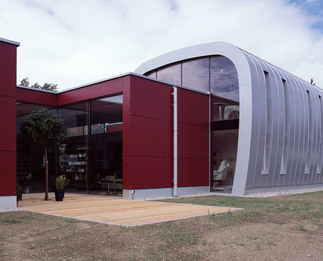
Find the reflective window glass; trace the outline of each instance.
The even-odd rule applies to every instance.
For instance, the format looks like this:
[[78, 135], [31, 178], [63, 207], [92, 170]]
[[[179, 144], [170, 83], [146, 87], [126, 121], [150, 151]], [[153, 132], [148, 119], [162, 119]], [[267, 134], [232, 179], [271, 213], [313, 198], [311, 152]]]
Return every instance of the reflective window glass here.
[[155, 70], [144, 74], [146, 76], [151, 78], [155, 78], [156, 79], [157, 78], [157, 74]]
[[[21, 102], [16, 102], [16, 111], [17, 115], [16, 122], [17, 145], [16, 150], [16, 167], [17, 183], [22, 186], [29, 190], [29, 189], [33, 192], [40, 192], [45, 190], [45, 181], [44, 148], [42, 144], [34, 142], [32, 139], [24, 137], [20, 134], [21, 123], [23, 119], [23, 117], [32, 111], [44, 108], [56, 113], [56, 109], [47, 106], [27, 103]], [[54, 146], [49, 146], [48, 151], [49, 175], [49, 180], [53, 180], [56, 176], [56, 152]], [[54, 188], [51, 182], [49, 185], [50, 192]]]
[[157, 72], [157, 79], [167, 82], [175, 84], [181, 85], [181, 64], [176, 64], [165, 68], [159, 69]]
[[182, 85], [193, 89], [208, 92], [209, 90], [209, 58], [200, 58], [202, 59], [197, 59], [189, 61], [183, 62], [182, 67]]
[[59, 114], [64, 120], [64, 126], [67, 130], [67, 137], [64, 143], [59, 148], [59, 169], [60, 175], [65, 175], [70, 181], [69, 185], [67, 188], [68, 191], [88, 191], [88, 179], [89, 175], [88, 166], [88, 141], [87, 137], [88, 133], [88, 102], [79, 103], [70, 105], [59, 108]]
[[211, 121], [215, 121], [230, 120], [239, 119], [239, 103], [233, 102], [231, 100], [227, 100], [222, 98], [212, 96], [212, 108]]
[[239, 101], [239, 95], [238, 76], [237, 71], [234, 65], [228, 58], [220, 56], [211, 57], [210, 66], [210, 70], [211, 76], [210, 74], [211, 93], [215, 95], [237, 101]]
[[92, 193], [113, 194], [118, 194], [122, 193], [123, 179], [123, 175], [122, 171], [123, 167], [122, 162], [122, 140], [123, 118], [123, 95], [117, 95], [91, 101], [91, 161], [91, 170], [90, 189]]

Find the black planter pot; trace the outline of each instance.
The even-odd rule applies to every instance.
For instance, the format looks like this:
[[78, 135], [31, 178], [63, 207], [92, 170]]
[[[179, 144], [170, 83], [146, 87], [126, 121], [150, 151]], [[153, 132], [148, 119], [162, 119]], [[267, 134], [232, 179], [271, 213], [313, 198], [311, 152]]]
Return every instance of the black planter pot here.
[[55, 200], [58, 201], [63, 201], [64, 195], [64, 190], [55, 190]]

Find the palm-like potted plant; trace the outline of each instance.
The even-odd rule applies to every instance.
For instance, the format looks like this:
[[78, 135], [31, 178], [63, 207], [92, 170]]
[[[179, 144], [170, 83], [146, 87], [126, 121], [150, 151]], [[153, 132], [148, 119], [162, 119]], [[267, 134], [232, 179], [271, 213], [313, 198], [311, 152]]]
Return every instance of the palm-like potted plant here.
[[49, 146], [58, 145], [62, 143], [66, 137], [66, 130], [63, 126], [63, 119], [58, 115], [46, 109], [42, 108], [41, 109], [32, 111], [27, 115], [23, 119], [21, 125], [21, 135], [24, 137], [30, 137], [34, 141], [43, 144], [44, 148], [45, 166], [45, 176], [46, 180], [45, 189], [45, 200], [48, 200], [48, 150]]
[[69, 183], [69, 181], [66, 177], [65, 175], [61, 175], [56, 178], [56, 184], [55, 197], [56, 201], [63, 201], [65, 189]]

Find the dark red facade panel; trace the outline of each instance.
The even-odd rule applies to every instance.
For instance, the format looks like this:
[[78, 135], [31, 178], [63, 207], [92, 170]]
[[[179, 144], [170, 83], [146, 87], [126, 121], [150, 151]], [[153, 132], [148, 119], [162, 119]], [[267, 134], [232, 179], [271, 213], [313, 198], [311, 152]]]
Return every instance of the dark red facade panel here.
[[5, 151], [15, 151], [16, 147], [16, 103], [14, 98], [12, 97], [8, 97], [0, 96], [0, 115], [1, 119], [0, 138], [1, 139], [0, 146], [0, 150]]
[[0, 149], [0, 162], [1, 166], [0, 177], [1, 180], [0, 185], [0, 196], [12, 196], [16, 194], [16, 153], [13, 151], [1, 151]]
[[36, 90], [32, 88], [27, 88], [17, 87], [16, 92], [16, 97], [17, 101], [29, 103], [33, 103], [38, 104], [49, 106], [57, 106], [57, 97], [58, 95], [54, 93], [50, 93], [37, 90]]
[[131, 156], [129, 160], [129, 165], [130, 169], [129, 176], [129, 185], [126, 189], [142, 189], [163, 188], [172, 186], [172, 158], [153, 157], [149, 157]]
[[180, 158], [178, 161], [178, 186], [181, 187], [202, 186], [208, 186], [209, 184], [209, 160], [207, 159], [186, 159]]
[[131, 101], [130, 106], [131, 115], [144, 117], [147, 118], [157, 119], [169, 121], [172, 121], [172, 102], [173, 104], [172, 95], [172, 87], [168, 85], [154, 81], [149, 80], [144, 78], [136, 77], [131, 77]]
[[196, 125], [201, 126], [208, 128], [209, 126], [209, 96], [195, 92], [178, 88], [178, 122], [181, 123]]
[[183, 89], [178, 89], [178, 187], [203, 186], [209, 186], [209, 106], [209, 96]]
[[164, 188], [172, 186], [173, 151], [172, 134], [172, 90], [171, 86], [157, 82], [151, 81], [144, 78], [133, 76], [130, 84], [131, 88], [125, 88], [124, 99], [124, 127], [123, 131], [124, 143], [124, 167], [123, 171], [124, 181], [124, 189], [139, 189]]
[[0, 42], [0, 80], [1, 84], [0, 85], [0, 96], [4, 96], [13, 97], [15, 96], [16, 80], [16, 46], [8, 43], [2, 42]]
[[195, 125], [179, 123], [178, 126], [178, 154], [180, 158], [193, 159], [209, 159], [209, 132], [208, 128], [203, 127]]
[[155, 119], [140, 117], [136, 116], [132, 116], [130, 122], [131, 133], [131, 137], [134, 137], [130, 141], [130, 155], [142, 156], [153, 157], [166, 157], [171, 158], [173, 153], [172, 130], [172, 122]]
[[10, 43], [0, 42], [0, 82], [1, 80], [0, 89], [0, 116], [1, 120], [0, 137], [0, 159], [1, 169], [0, 176], [1, 180], [0, 185], [0, 196], [14, 196], [16, 193], [16, 152], [15, 154], [16, 146], [16, 98], [15, 100], [16, 92], [16, 50], [17, 46]]
[[91, 85], [64, 92], [59, 94], [58, 99], [58, 106], [66, 105], [72, 103], [80, 102], [85, 100], [94, 99], [123, 92], [123, 85], [130, 81], [124, 78], [130, 77], [128, 74], [128, 76], [117, 78], [110, 80], [105, 81]]

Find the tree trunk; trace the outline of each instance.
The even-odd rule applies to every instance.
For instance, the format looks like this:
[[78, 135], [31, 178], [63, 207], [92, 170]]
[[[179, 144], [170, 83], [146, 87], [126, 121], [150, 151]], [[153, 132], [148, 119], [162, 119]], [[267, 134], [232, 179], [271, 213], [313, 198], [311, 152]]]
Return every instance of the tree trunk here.
[[45, 143], [45, 173], [46, 171], [45, 177], [46, 181], [45, 182], [45, 200], [48, 200], [48, 163], [47, 150], [47, 146]]

